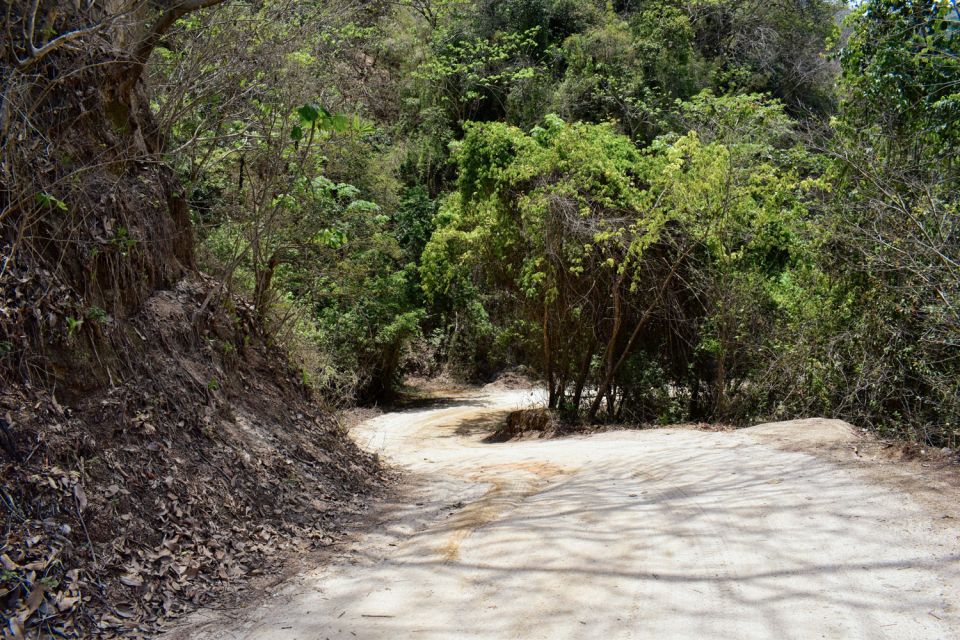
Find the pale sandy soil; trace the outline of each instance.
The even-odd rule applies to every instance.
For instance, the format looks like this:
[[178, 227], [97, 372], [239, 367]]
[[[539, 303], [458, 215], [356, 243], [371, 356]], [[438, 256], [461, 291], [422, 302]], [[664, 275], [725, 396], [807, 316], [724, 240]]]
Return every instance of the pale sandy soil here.
[[356, 441], [406, 472], [405, 492], [378, 510], [378, 520], [326, 566], [305, 572], [245, 610], [199, 613], [170, 637], [220, 639], [582, 638], [693, 639], [869, 639], [956, 638], [960, 629], [960, 519], [955, 483], [923, 477], [922, 469], [862, 453], [875, 450], [845, 422], [819, 420], [778, 423], [730, 432], [669, 429], [618, 431], [559, 439], [486, 444], [481, 441], [505, 410], [531, 405], [536, 399], [529, 390], [490, 390], [480, 395], [460, 394], [438, 406], [382, 415], [353, 428]]

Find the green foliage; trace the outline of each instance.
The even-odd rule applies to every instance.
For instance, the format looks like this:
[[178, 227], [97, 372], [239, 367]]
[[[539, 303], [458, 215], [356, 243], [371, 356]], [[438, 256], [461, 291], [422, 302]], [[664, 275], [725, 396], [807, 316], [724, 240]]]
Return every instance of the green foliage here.
[[300, 124], [294, 125], [291, 130], [291, 139], [296, 142], [303, 140], [304, 132], [302, 126], [309, 126], [311, 134], [315, 131], [341, 134], [351, 132], [359, 134], [371, 134], [374, 130], [372, 125], [364, 121], [358, 116], [349, 117], [341, 113], [332, 113], [324, 107], [313, 104], [306, 104], [297, 108], [296, 112], [300, 120]]
[[99, 324], [103, 324], [107, 322], [109, 318], [108, 314], [103, 308], [96, 305], [93, 305], [87, 309], [86, 316], [89, 319]]
[[[676, 331], [699, 337], [702, 362], [694, 377], [710, 376], [711, 400], [720, 409], [728, 388], [751, 371], [726, 362], [732, 353], [744, 353], [750, 336], [733, 329], [749, 300], [757, 319], [770, 312], [779, 277], [795, 262], [799, 242], [795, 235], [807, 212], [803, 195], [810, 187], [789, 163], [803, 154], [786, 146], [792, 130], [781, 108], [754, 95], [719, 99], [705, 93], [679, 109], [691, 121], [699, 119], [702, 133], [663, 136], [645, 153], [608, 125], [568, 124], [553, 116], [528, 133], [500, 123], [472, 124], [455, 153], [460, 173], [459, 191], [446, 200], [437, 218], [437, 230], [423, 253], [423, 283], [430, 299], [461, 307], [483, 304], [501, 335], [511, 335], [515, 354], [540, 352], [539, 363], [551, 386], [551, 402], [563, 407], [568, 391], [575, 407], [585, 400], [584, 389], [594, 385], [617, 387], [606, 411], [609, 419], [619, 414], [643, 367], [632, 374], [629, 362], [635, 345], [643, 345], [651, 362], [674, 375], [671, 386], [696, 385], [681, 361], [698, 358], [695, 353], [663, 351], [677, 341], [651, 320], [672, 314], [667, 297], [688, 295], [676, 290], [678, 270], [698, 300], [687, 302]], [[527, 321], [520, 332], [506, 330], [506, 319], [518, 316]], [[728, 371], [719, 377], [705, 369]]]
[[[446, 202], [438, 218], [438, 231], [424, 253], [424, 284], [431, 295], [470, 288], [466, 281], [472, 260], [483, 259], [496, 272], [492, 275], [509, 279], [525, 299], [538, 300], [552, 296], [560, 275], [543, 258], [553, 240], [564, 245], [556, 249], [576, 272], [587, 259], [604, 260], [604, 243], [622, 242], [615, 229], [608, 228], [604, 213], [625, 209], [638, 212], [643, 207], [645, 194], [634, 186], [631, 174], [638, 165], [640, 154], [630, 141], [605, 125], [566, 124], [554, 116], [528, 134], [503, 124], [471, 125], [456, 155], [460, 171], [459, 192]], [[548, 232], [550, 215], [570, 215], [575, 221], [596, 214], [595, 225], [578, 238], [551, 237]], [[658, 233], [662, 221], [648, 221], [634, 240], [634, 251], [641, 252], [643, 244]]]
[[848, 5], [840, 0], [812, 0], [801, 4], [774, 2], [745, 2], [741, 0], [694, 0], [684, 3], [690, 16], [701, 67], [708, 77], [709, 87], [723, 93], [756, 92], [767, 93], [783, 102], [789, 111], [795, 114], [829, 113], [833, 106], [833, 69], [823, 60], [823, 51], [837, 33], [836, 18]]
[[76, 318], [68, 316], [66, 319], [68, 335], [71, 338], [75, 336], [81, 329], [84, 323], [84, 318]]
[[46, 207], [55, 208], [61, 211], [67, 211], [68, 209], [67, 204], [63, 201], [45, 192], [37, 193], [35, 198], [38, 204]]
[[946, 153], [955, 152], [960, 141], [960, 91], [957, 80], [960, 75], [960, 17], [950, 0], [872, 0], [861, 5], [847, 20], [852, 33], [840, 53], [843, 74], [844, 120], [852, 127], [874, 124], [879, 132], [901, 139], [918, 138]]
[[[164, 80], [153, 106], [169, 123], [176, 166], [190, 198], [208, 268], [219, 269], [232, 288], [250, 295], [265, 328], [295, 350], [303, 381], [335, 398], [382, 398], [407, 365], [483, 378], [510, 364], [532, 364], [548, 382], [551, 403], [569, 418], [652, 421], [832, 414], [929, 440], [955, 443], [960, 411], [957, 242], [958, 50], [959, 18], [947, 0], [867, 0], [851, 10], [842, 34], [837, 18], [847, 5], [833, 0], [781, 3], [722, 0], [651, 0], [613, 3], [585, 0], [407, 0], [326, 13], [324, 3], [303, 5], [294, 16], [275, 5], [229, 5], [219, 21], [190, 16], [172, 47], [156, 56], [154, 75]], [[121, 225], [111, 240], [123, 256], [134, 248]], [[64, 211], [67, 205], [43, 192], [35, 204]]]
[[394, 218], [394, 233], [400, 246], [404, 253], [406, 263], [418, 263], [424, 248], [434, 229], [434, 219], [437, 209], [437, 205], [422, 186], [415, 186], [405, 190]]
[[[250, 296], [264, 329], [289, 347], [306, 380], [338, 402], [389, 395], [401, 364], [403, 347], [418, 334], [421, 311], [416, 304], [416, 285], [408, 283], [401, 250], [392, 234], [393, 202], [398, 185], [380, 174], [374, 158], [382, 131], [367, 116], [322, 104], [312, 91], [326, 91], [318, 76], [325, 70], [319, 58], [348, 46], [352, 40], [374, 38], [378, 30], [351, 23], [299, 39], [289, 37], [295, 26], [283, 20], [260, 22], [271, 13], [268, 8], [236, 7], [237, 13], [253, 12], [236, 25], [259, 25], [256, 34], [244, 34], [251, 43], [244, 56], [260, 50], [263, 67], [243, 77], [233, 78], [235, 94], [216, 92], [195, 96], [203, 107], [175, 125], [175, 134], [192, 141], [184, 173], [192, 176], [192, 192], [208, 268], [219, 271], [233, 288]], [[224, 44], [236, 47], [236, 41], [224, 34]], [[172, 104], [176, 93], [164, 97]]]
[[110, 241], [112, 245], [114, 245], [122, 256], [126, 257], [129, 253], [137, 244], [137, 240], [131, 237], [127, 228], [125, 225], [118, 225]]
[[821, 334], [829, 339], [818, 348], [808, 350], [817, 365], [820, 406], [860, 422], [913, 438], [956, 446], [960, 408], [960, 307], [960, 243], [956, 234], [960, 203], [956, 186], [960, 177], [955, 160], [960, 131], [956, 79], [960, 74], [957, 58], [959, 16], [948, 2], [909, 2], [874, 0], [859, 7], [848, 20], [852, 31], [840, 54], [842, 103], [828, 148], [833, 157], [834, 213], [823, 235], [823, 262], [832, 266], [834, 305]]
[[555, 100], [561, 114], [567, 118], [594, 121], [615, 119], [631, 137], [651, 139], [672, 99], [688, 97], [699, 81], [690, 65], [695, 58], [692, 26], [686, 13], [672, 0], [656, 3], [624, 19], [617, 15], [608, 13], [604, 21], [568, 38], [560, 49], [565, 68], [564, 76], [557, 89]]
[[512, 85], [522, 80], [532, 78], [536, 69], [527, 62], [527, 57], [536, 45], [537, 27], [522, 32], [497, 33], [491, 38], [481, 37], [455, 40], [444, 43], [434, 57], [425, 61], [412, 77], [422, 80], [436, 87], [438, 102], [450, 115], [454, 121], [462, 122], [476, 117], [486, 102], [504, 100]]

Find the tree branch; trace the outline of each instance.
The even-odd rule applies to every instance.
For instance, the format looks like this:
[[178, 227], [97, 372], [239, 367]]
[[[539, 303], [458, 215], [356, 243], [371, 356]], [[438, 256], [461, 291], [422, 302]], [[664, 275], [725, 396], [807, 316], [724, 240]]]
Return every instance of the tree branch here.
[[83, 37], [97, 32], [105, 28], [109, 21], [67, 32], [51, 40], [39, 48], [36, 48], [31, 39], [28, 45], [30, 55], [24, 60], [16, 58], [18, 71], [23, 71], [40, 61], [44, 57], [63, 46], [73, 41]]
[[134, 52], [134, 61], [138, 68], [137, 77], [163, 36], [178, 19], [191, 12], [223, 3], [227, 0], [174, 0], [170, 7], [159, 17], [146, 36], [140, 42]]

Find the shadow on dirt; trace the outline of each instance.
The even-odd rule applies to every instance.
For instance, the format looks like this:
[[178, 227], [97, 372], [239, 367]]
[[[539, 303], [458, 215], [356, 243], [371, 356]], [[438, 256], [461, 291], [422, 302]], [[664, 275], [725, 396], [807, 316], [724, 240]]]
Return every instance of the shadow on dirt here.
[[[762, 448], [717, 442], [712, 448], [663, 448], [654, 456], [613, 456], [592, 462], [589, 472], [560, 477], [535, 492], [501, 490], [494, 472], [491, 491], [461, 514], [456, 511], [386, 559], [375, 554], [359, 563], [368, 567], [323, 601], [330, 611], [347, 613], [339, 623], [365, 637], [403, 637], [423, 631], [425, 621], [414, 616], [371, 620], [363, 615], [385, 605], [369, 585], [382, 584], [392, 611], [410, 611], [435, 593], [456, 593], [449, 612], [431, 617], [430, 637], [455, 637], [464, 585], [475, 585], [470, 597], [491, 597], [495, 607], [477, 608], [470, 623], [487, 637], [516, 637], [516, 624], [531, 617], [531, 600], [555, 611], [580, 611], [599, 637], [622, 637], [621, 618], [584, 613], [583, 602], [603, 603], [602, 611], [630, 612], [640, 596], [650, 617], [632, 621], [655, 638], [667, 614], [676, 637], [718, 637], [702, 631], [707, 610], [717, 607], [709, 626], [742, 631], [741, 637], [795, 637], [790, 631], [802, 627], [824, 633], [833, 628], [836, 637], [875, 637], [882, 628], [907, 625], [921, 637], [941, 637], [945, 615], [939, 586], [960, 579], [960, 556], [953, 549], [901, 544], [902, 531], [887, 526], [889, 495], [884, 490], [863, 485], [808, 456], [780, 456]], [[563, 617], [533, 616], [550, 631], [563, 636]], [[489, 428], [490, 418], [466, 420], [458, 429], [470, 430]], [[906, 522], [916, 513], [899, 514]], [[545, 594], [539, 602], [529, 594]], [[731, 454], [740, 462], [732, 469]]]

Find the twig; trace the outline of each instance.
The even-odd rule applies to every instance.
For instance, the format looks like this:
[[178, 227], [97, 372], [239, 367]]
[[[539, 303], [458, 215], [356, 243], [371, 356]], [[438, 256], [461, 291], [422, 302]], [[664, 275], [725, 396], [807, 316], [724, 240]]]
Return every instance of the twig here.
[[91, 555], [95, 566], [99, 567], [99, 563], [96, 555], [95, 550], [86, 525], [80, 509], [79, 501], [75, 493], [74, 498], [76, 511], [87, 540]]

